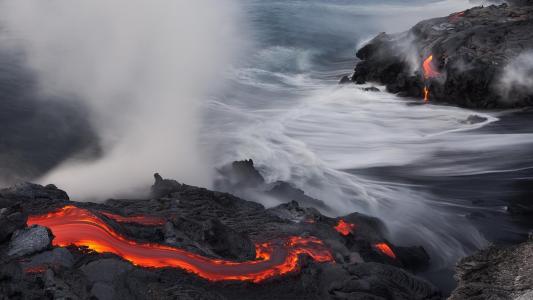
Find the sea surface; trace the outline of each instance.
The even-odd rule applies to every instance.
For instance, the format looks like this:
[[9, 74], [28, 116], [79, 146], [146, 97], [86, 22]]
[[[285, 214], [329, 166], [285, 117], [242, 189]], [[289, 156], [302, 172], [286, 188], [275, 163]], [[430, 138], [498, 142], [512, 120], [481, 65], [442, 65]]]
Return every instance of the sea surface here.
[[[292, 183], [310, 195], [326, 202], [338, 216], [357, 211], [379, 217], [388, 225], [391, 241], [400, 245], [423, 245], [432, 256], [432, 267], [424, 275], [446, 291], [453, 288], [453, 267], [458, 259], [492, 243], [510, 243], [523, 240], [532, 224], [512, 217], [507, 211], [507, 204], [521, 197], [529, 197], [533, 171], [533, 140], [532, 113], [527, 111], [477, 111], [430, 103], [425, 105], [421, 99], [406, 99], [384, 92], [366, 92], [356, 85], [337, 85], [341, 75], [349, 75], [357, 61], [355, 50], [379, 32], [397, 32], [406, 30], [421, 20], [461, 11], [473, 5], [467, 1], [286, 1], [243, 1], [251, 44], [240, 63], [228, 72], [228, 87], [225, 92], [215, 96], [208, 102], [204, 134], [205, 145], [213, 148], [213, 158], [219, 167], [236, 160], [252, 159], [269, 182], [284, 180]], [[262, 204], [273, 206], [279, 203], [271, 199]]]

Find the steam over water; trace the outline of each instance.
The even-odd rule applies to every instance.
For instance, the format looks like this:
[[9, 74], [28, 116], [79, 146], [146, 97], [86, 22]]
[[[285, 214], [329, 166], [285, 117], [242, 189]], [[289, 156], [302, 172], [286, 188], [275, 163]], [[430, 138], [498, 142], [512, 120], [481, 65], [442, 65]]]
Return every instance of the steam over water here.
[[[38, 144], [45, 157], [71, 158], [58, 166], [39, 166], [46, 171], [42, 182], [54, 182], [75, 196], [94, 197], [114, 196], [148, 182], [153, 170], [186, 183], [210, 186], [212, 168], [250, 157], [268, 181], [282, 180], [291, 182], [313, 197], [324, 200], [336, 216], [357, 211], [377, 216], [387, 224], [392, 242], [402, 245], [423, 245], [430, 253], [433, 265], [430, 278], [453, 266], [457, 259], [487, 245], [489, 241], [505, 242], [519, 239], [524, 232], [506, 213], [505, 206], [528, 185], [533, 174], [531, 119], [528, 112], [478, 112], [448, 106], [424, 105], [420, 99], [402, 99], [384, 92], [366, 92], [353, 85], [337, 86], [338, 78], [350, 73], [355, 63], [355, 49], [381, 31], [394, 32], [406, 30], [420, 20], [449, 14], [470, 7], [469, 1], [351, 0], [275, 1], [254, 0], [232, 1], [210, 0], [196, 1], [75, 1], [8, 2], [1, 7], [9, 36], [22, 39], [12, 47], [23, 50], [30, 73], [37, 77], [43, 92], [32, 94], [34, 98], [54, 98], [52, 102], [77, 120], [75, 130], [66, 129], [62, 136], [83, 135], [83, 141], [69, 138], [78, 148], [63, 152], [47, 147], [54, 139]], [[59, 117], [47, 115], [42, 124], [52, 132]], [[98, 144], [103, 149], [94, 156], [80, 155], [91, 146]], [[0, 92], [9, 99], [6, 86], [0, 86]], [[270, 206], [280, 204], [271, 198], [265, 205]], [[448, 288], [440, 279], [441, 288]]]

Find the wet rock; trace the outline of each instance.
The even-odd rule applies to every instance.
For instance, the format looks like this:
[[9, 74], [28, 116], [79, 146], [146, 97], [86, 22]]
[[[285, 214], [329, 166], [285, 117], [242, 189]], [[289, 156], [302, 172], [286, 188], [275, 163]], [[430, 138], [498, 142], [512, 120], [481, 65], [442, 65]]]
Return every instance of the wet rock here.
[[283, 202], [296, 201], [304, 206], [313, 207], [319, 208], [328, 211], [329, 208], [323, 201], [307, 196], [303, 190], [296, 188], [290, 184], [282, 181], [278, 181], [269, 186], [269, 187], [265, 194], [273, 197]]
[[52, 235], [48, 229], [44, 227], [40, 226], [33, 226], [28, 228], [17, 230], [13, 235], [10, 242], [7, 254], [14, 257], [19, 257], [36, 253], [51, 248]]
[[370, 87], [362, 88], [363, 91], [372, 92], [380, 92], [380, 90], [376, 87], [372, 86]]
[[297, 201], [293, 201], [268, 209], [269, 212], [283, 219], [289, 220], [293, 222], [314, 222], [317, 216], [321, 215], [319, 211], [313, 208], [307, 208], [301, 207]]
[[482, 123], [487, 121], [487, 118], [479, 116], [480, 115], [469, 115], [466, 120], [462, 121], [462, 123], [470, 125], [475, 124]]
[[238, 161], [234, 162], [230, 165], [224, 167], [219, 170], [220, 176], [215, 183], [216, 189], [236, 194], [244, 198], [255, 200], [261, 199], [261, 197], [274, 198], [283, 203], [292, 201], [296, 201], [304, 206], [311, 207], [317, 207], [329, 213], [330, 209], [324, 202], [306, 195], [304, 191], [287, 182], [279, 181], [267, 183], [263, 177], [255, 167], [254, 162], [251, 160]]
[[[533, 104], [533, 90], [530, 86], [506, 81], [507, 73], [518, 74], [512, 67], [517, 64], [527, 73], [527, 66], [520, 63], [520, 57], [533, 50], [533, 5], [525, 2], [521, 5], [509, 6], [505, 4], [498, 6], [477, 7], [445, 17], [422, 21], [406, 32], [398, 34], [381, 33], [357, 52], [357, 57], [362, 60], [357, 64], [352, 79], [355, 83], [378, 82], [386, 85], [387, 91], [404, 96], [423, 98], [423, 90], [426, 85], [430, 89], [430, 100], [456, 104], [463, 107], [484, 108], [528, 106]], [[425, 76], [421, 64], [433, 54], [433, 69], [440, 74], [432, 76]], [[522, 77], [531, 76], [526, 74]]]
[[10, 238], [15, 231], [24, 227], [26, 223], [26, 218], [23, 214], [20, 205], [16, 205], [16, 206], [5, 208], [0, 209], [0, 244]]
[[531, 267], [533, 264], [533, 241], [530, 240], [519, 245], [501, 248], [503, 247], [494, 246], [463, 259], [459, 262], [456, 268], [456, 278], [458, 281], [458, 286], [453, 292], [449, 300], [470, 299], [528, 299], [533, 293], [533, 270]]
[[348, 76], [346, 75], [344, 76], [340, 79], [339, 84], [343, 85], [344, 84], [348, 84], [353, 83], [351, 78]]

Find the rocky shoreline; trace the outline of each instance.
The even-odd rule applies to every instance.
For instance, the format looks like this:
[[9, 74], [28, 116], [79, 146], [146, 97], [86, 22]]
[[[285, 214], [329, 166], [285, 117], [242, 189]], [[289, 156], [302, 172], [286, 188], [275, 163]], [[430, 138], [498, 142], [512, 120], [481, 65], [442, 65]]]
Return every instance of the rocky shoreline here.
[[[429, 257], [421, 247], [397, 247], [386, 240], [386, 227], [377, 219], [356, 213], [339, 218], [329, 218], [312, 209], [302, 207], [294, 201], [269, 209], [259, 204], [238, 198], [233, 195], [185, 185], [156, 175], [151, 198], [142, 200], [112, 199], [100, 204], [71, 201], [66, 193], [52, 185], [44, 186], [26, 183], [0, 191], [0, 299], [34, 299], [38, 298], [61, 299], [133, 299], [442, 299], [439, 289], [411, 272], [427, 265]], [[53, 244], [53, 231], [37, 225], [27, 226], [28, 218], [60, 210], [65, 207], [75, 207], [90, 212], [102, 220], [119, 235], [132, 241], [178, 248], [208, 259], [242, 262], [253, 260], [258, 254], [254, 244], [288, 236], [317, 237], [330, 249], [334, 262], [318, 263], [306, 255], [300, 255], [299, 266], [295, 271], [257, 283], [239, 280], [212, 282], [178, 268], [146, 268], [135, 266], [119, 255], [98, 252], [86, 247], [60, 247]], [[351, 225], [347, 231], [338, 229], [342, 221]], [[152, 220], [165, 220], [162, 222], [144, 222], [141, 218]]]
[[533, 1], [514, 1], [513, 4], [492, 5], [487, 7], [476, 7], [444, 17], [422, 21], [406, 32], [395, 34], [381, 33], [358, 51], [356, 56], [361, 60], [357, 65], [351, 78], [346, 77], [341, 80], [342, 83], [353, 82], [357, 84], [372, 82], [386, 85], [387, 91], [408, 97], [425, 98], [426, 100], [452, 104], [470, 108], [500, 108], [529, 106], [533, 104], [533, 83], [531, 79], [533, 72]]
[[[111, 199], [101, 203], [85, 203], [71, 201], [65, 192], [52, 185], [44, 186], [27, 183], [0, 190], [0, 299], [253, 299], [444, 299], [438, 289], [427, 281], [415, 275], [417, 270], [424, 270], [430, 259], [422, 247], [398, 247], [386, 240], [387, 231], [381, 220], [357, 213], [337, 218], [329, 218], [312, 208], [307, 208], [294, 201], [268, 209], [257, 203], [247, 201], [229, 194], [186, 185], [162, 178], [156, 174], [150, 200]], [[121, 236], [135, 242], [174, 247], [209, 259], [239, 262], [253, 261], [258, 254], [254, 244], [289, 236], [318, 238], [330, 249], [333, 261], [324, 263], [317, 262], [306, 255], [301, 255], [298, 267], [295, 271], [256, 283], [238, 280], [213, 282], [179, 268], [149, 268], [136, 266], [120, 255], [73, 246], [61, 247], [53, 243], [54, 238], [52, 230], [37, 225], [27, 226], [28, 218], [60, 210], [67, 206], [85, 210], [97, 216]], [[457, 277], [460, 285], [450, 299], [487, 299], [495, 293], [502, 299], [526, 299], [533, 291], [530, 267], [533, 263], [532, 241], [508, 249], [492, 248], [464, 259], [459, 263]], [[256, 174], [252, 160], [235, 163], [224, 172], [235, 174]], [[266, 184], [257, 176], [245, 176], [257, 185]]]

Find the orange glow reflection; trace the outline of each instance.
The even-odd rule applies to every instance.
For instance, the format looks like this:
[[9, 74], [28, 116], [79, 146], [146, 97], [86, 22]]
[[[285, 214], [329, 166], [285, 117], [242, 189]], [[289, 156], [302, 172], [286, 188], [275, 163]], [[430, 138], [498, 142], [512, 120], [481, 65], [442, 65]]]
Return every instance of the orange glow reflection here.
[[336, 231], [340, 233], [341, 235], [346, 236], [353, 232], [354, 229], [355, 231], [356, 225], [351, 223], [346, 222], [342, 219], [340, 219], [337, 225], [334, 227]]
[[146, 243], [141, 243], [128, 239], [112, 229], [104, 221], [88, 210], [70, 206], [66, 206], [55, 212], [42, 215], [28, 217], [28, 225], [41, 225], [49, 228], [54, 235], [53, 245], [62, 247], [71, 245], [88, 248], [99, 253], [106, 252], [113, 253], [138, 266], [144, 267], [163, 268], [167, 267], [180, 268], [211, 281], [236, 280], [258, 282], [298, 270], [299, 255], [304, 254], [309, 256], [317, 262], [332, 262], [333, 258], [331, 252], [322, 241], [314, 237], [301, 237], [295, 236], [284, 239], [256, 245], [256, 261], [236, 262], [209, 258], [180, 249], [158, 244]]
[[388, 244], [384, 243], [379, 243], [374, 245], [376, 248], [377, 249], [384, 254], [394, 259], [396, 258], [396, 256], [395, 254]]

